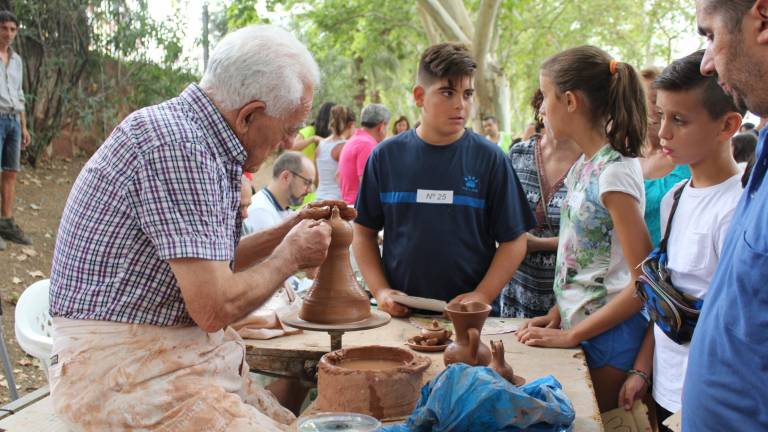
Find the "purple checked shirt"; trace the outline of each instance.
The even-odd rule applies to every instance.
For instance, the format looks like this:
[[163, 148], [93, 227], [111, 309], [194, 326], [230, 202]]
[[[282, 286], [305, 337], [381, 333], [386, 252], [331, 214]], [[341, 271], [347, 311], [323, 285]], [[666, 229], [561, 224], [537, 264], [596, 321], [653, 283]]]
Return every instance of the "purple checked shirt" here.
[[77, 319], [149, 324], [161, 326], [188, 325], [193, 323], [187, 311], [177, 282], [166, 260], [177, 258], [194, 258], [232, 262], [238, 241], [241, 222], [239, 217], [240, 181], [246, 153], [218, 110], [197, 85], [190, 85], [180, 96], [158, 105], [138, 110], [122, 121], [84, 167], [71, 190], [61, 221], [52, 264], [50, 296], [52, 316]]

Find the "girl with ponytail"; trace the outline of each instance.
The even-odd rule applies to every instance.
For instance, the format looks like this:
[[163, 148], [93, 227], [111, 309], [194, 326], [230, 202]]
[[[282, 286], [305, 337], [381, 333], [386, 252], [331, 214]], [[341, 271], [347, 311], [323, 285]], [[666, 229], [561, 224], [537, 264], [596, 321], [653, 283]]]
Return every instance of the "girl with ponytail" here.
[[641, 81], [632, 66], [616, 61], [601, 49], [589, 46], [581, 46], [564, 51], [546, 60], [541, 67], [540, 87], [544, 96], [541, 112], [546, 127], [556, 140], [573, 140], [584, 152], [569, 173], [566, 182], [568, 194], [562, 205], [560, 232], [554, 287], [557, 304], [545, 315], [525, 322], [517, 338], [528, 345], [550, 347], [573, 347], [581, 345], [585, 352], [601, 413], [617, 407], [620, 388], [628, 374], [641, 373], [631, 369], [648, 324], [640, 311], [642, 304], [634, 295], [634, 282], [638, 274], [637, 267], [651, 250], [651, 242], [643, 217], [645, 202], [643, 176], [637, 157], [644, 142], [647, 128], [647, 108]]

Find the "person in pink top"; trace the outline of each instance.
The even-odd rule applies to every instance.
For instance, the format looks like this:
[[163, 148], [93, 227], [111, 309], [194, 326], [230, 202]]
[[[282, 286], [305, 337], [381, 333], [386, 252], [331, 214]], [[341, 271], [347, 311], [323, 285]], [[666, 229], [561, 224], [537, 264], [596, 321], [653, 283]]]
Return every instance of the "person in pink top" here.
[[338, 180], [343, 200], [352, 206], [355, 202], [360, 183], [368, 158], [374, 147], [386, 137], [387, 129], [390, 118], [390, 113], [386, 107], [380, 104], [370, 104], [363, 108], [361, 115], [361, 128], [357, 129], [345, 145], [340, 156], [338, 167]]

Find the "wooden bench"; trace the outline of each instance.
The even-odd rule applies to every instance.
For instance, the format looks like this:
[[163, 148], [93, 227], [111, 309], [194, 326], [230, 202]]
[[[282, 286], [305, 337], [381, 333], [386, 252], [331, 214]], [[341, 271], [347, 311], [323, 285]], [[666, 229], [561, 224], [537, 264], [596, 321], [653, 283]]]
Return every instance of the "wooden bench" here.
[[0, 409], [0, 432], [31, 432], [35, 431], [56, 432], [67, 432], [69, 430], [62, 420], [55, 415], [51, 403], [48, 387], [47, 386], [31, 393], [1, 408]]

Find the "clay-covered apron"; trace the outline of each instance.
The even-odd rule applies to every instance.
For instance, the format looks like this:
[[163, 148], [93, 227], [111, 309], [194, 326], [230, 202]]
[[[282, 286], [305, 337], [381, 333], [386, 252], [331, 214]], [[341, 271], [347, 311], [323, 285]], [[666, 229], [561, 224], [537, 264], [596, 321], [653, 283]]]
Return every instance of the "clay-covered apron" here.
[[230, 328], [213, 333], [206, 333], [198, 327], [162, 327], [146, 325], [54, 318], [54, 343], [51, 369], [49, 373], [52, 400], [56, 414], [74, 430], [98, 431], [141, 430], [174, 431], [235, 431], [246, 430], [274, 431], [287, 430], [296, 417], [280, 404], [270, 392], [250, 381], [245, 355], [245, 346], [238, 334]]

